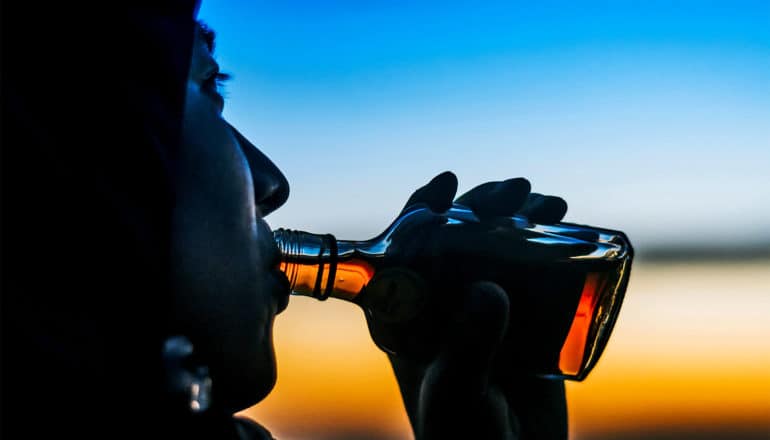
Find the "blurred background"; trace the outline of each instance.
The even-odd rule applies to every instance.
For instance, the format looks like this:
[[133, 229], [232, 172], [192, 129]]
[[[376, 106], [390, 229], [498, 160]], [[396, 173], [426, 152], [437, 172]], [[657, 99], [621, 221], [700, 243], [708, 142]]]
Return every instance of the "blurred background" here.
[[[226, 117], [282, 168], [293, 188], [289, 202], [266, 220], [273, 226], [332, 233], [343, 239], [367, 239], [387, 226], [412, 192], [444, 169], [457, 173], [461, 193], [484, 181], [523, 176], [531, 180], [533, 191], [561, 195], [571, 206], [565, 220], [626, 231], [638, 254], [620, 319], [602, 359], [586, 381], [567, 384], [571, 439], [770, 439], [770, 3], [766, 1], [463, 2], [443, 1], [203, 1], [199, 16], [218, 32], [217, 59], [234, 78], [226, 84]], [[408, 439], [412, 437], [387, 360], [371, 343], [361, 311], [351, 304], [295, 297], [275, 325], [279, 375], [274, 393], [244, 414], [262, 422], [280, 439]]]

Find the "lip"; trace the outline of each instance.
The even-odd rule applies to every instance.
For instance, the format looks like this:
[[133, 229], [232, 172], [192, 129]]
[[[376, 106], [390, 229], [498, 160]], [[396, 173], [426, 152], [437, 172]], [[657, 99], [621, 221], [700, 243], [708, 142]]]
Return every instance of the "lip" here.
[[270, 287], [273, 298], [276, 304], [276, 314], [280, 313], [287, 308], [291, 291], [290, 290], [291, 285], [287, 277], [284, 272], [280, 270], [280, 266], [282, 254], [276, 243], [273, 239], [273, 234], [267, 224], [262, 220], [258, 220], [257, 224], [260, 234], [264, 237], [270, 237], [270, 239], [264, 239], [260, 241], [261, 252], [265, 257], [266, 266], [265, 269], [272, 282]]
[[290, 291], [290, 283], [285, 274], [276, 267], [273, 270], [273, 276], [277, 283], [276, 289], [273, 291], [276, 302], [277, 309], [276, 314], [280, 313], [286, 309], [288, 305], [291, 292]]

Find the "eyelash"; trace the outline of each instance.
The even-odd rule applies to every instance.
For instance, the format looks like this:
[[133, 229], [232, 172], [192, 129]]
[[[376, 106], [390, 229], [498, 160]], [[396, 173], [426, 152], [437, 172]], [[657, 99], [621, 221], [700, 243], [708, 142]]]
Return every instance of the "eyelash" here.
[[214, 75], [206, 79], [204, 86], [218, 92], [222, 88], [224, 87], [225, 83], [231, 79], [231, 75], [230, 74], [218, 72]]
[[233, 77], [229, 74], [220, 72], [214, 76], [214, 81], [218, 88], [222, 86]]

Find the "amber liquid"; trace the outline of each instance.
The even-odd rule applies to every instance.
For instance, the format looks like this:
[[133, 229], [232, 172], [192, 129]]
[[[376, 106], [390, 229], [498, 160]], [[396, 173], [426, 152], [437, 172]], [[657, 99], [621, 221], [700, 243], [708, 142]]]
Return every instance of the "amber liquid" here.
[[[330, 296], [336, 298], [354, 302], [355, 299], [374, 276], [375, 269], [364, 260], [354, 258], [349, 260], [338, 262]], [[290, 282], [292, 292], [301, 295], [312, 296], [318, 277], [321, 276], [321, 285], [328, 285], [331, 269], [330, 265], [306, 264], [282, 261], [279, 269], [286, 274]]]
[[612, 318], [611, 313], [616, 306], [618, 287], [617, 282], [622, 276], [625, 265], [616, 269], [604, 272], [590, 272], [586, 274], [578, 305], [576, 309], [568, 332], [560, 351], [558, 369], [563, 374], [573, 376], [578, 374], [584, 367], [589, 353], [585, 351], [595, 349], [599, 344], [599, 339], [606, 336], [601, 332], [612, 330], [606, 326], [615, 324], [608, 321]]
[[[611, 330], [625, 289], [627, 262], [623, 260], [612, 262], [582, 262], [556, 263], [510, 269], [498, 281], [511, 295], [511, 320], [504, 344], [506, 353], [502, 356], [505, 369], [516, 368], [535, 372], [539, 375], [582, 380], [599, 357]], [[359, 258], [338, 261], [329, 297], [346, 300], [365, 306], [362, 293], [376, 273], [376, 265]], [[326, 286], [333, 271], [329, 264], [306, 264], [283, 261], [280, 267], [290, 280], [292, 291], [301, 295], [312, 295], [320, 277], [321, 285]], [[445, 269], [447, 273], [456, 274], [463, 271], [461, 262], [457, 259], [453, 267]], [[484, 266], [499, 276], [500, 270], [489, 263]], [[430, 319], [424, 320], [421, 325], [432, 325]], [[479, 274], [476, 266], [468, 272]]]

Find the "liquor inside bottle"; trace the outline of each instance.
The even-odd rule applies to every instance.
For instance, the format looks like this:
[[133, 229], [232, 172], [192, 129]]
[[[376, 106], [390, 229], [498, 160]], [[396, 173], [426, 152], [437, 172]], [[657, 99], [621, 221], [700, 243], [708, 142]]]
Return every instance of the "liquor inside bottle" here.
[[[417, 315], [425, 303], [413, 289], [392, 288], [373, 299], [372, 289], [366, 289], [374, 277], [395, 267], [403, 266], [425, 278], [431, 283], [453, 285], [476, 278], [495, 281], [507, 291], [511, 299], [511, 322], [505, 344], [510, 363], [545, 377], [576, 380], [584, 379], [601, 355], [617, 318], [629, 278], [633, 250], [623, 232], [565, 223], [549, 225], [532, 224], [522, 217], [512, 217], [491, 226], [479, 220], [469, 209], [456, 205], [440, 216], [425, 208], [417, 208], [404, 213], [378, 237], [365, 241], [336, 240], [333, 236], [280, 229], [275, 232], [276, 241], [282, 253], [280, 268], [288, 277], [293, 294], [310, 296], [322, 300], [332, 297], [352, 302], [366, 309], [398, 315], [399, 319]], [[407, 257], [416, 253], [421, 254], [419, 258]]]

